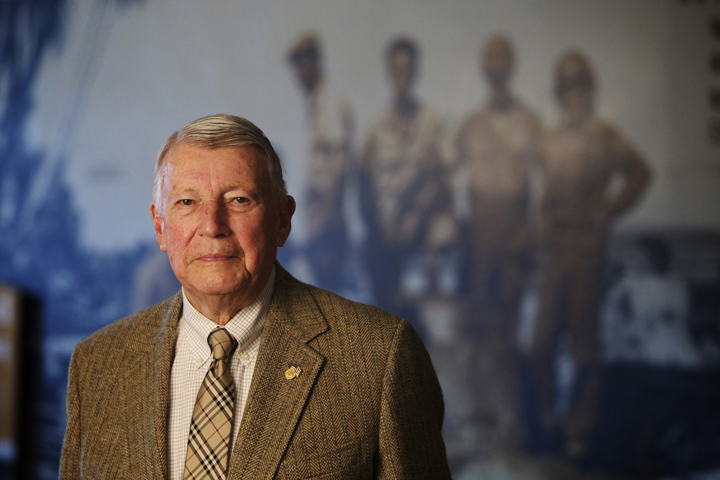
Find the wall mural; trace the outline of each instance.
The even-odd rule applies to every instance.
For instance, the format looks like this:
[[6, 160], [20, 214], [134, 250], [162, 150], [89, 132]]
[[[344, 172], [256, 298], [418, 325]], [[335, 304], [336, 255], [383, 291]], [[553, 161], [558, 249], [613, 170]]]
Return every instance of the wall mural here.
[[[31, 402], [29, 417], [32, 421], [30, 447], [18, 452], [18, 445], [8, 444], [2, 446], [0, 459], [8, 463], [19, 462], [24, 476], [56, 479], [60, 448], [64, 432], [64, 400], [71, 349], [80, 338], [128, 312], [136, 260], [149, 251], [146, 245], [118, 254], [99, 255], [84, 250], [79, 244], [75, 209], [63, 175], [66, 161], [62, 151], [46, 153], [33, 150], [26, 141], [28, 124], [34, 101], [33, 89], [42, 62], [53, 49], [61, 49], [68, 6], [63, 0], [43, 0], [28, 2], [1, 2], [0, 7], [0, 26], [1, 38], [0, 77], [2, 81], [0, 161], [0, 280], [39, 300], [42, 317], [39, 331], [24, 331], [39, 348], [39, 373], [23, 380], [30, 383], [32, 398], [24, 398], [22, 402]], [[70, 121], [75, 112], [67, 112]]]
[[[515, 77], [525, 64], [514, 33], [486, 33], [468, 40], [476, 44], [475, 82], [486, 88], [486, 98], [449, 115], [418, 88], [428, 69], [423, 32], [388, 34], [382, 49], [366, 52], [384, 75], [386, 106], [371, 100], [334, 81], [324, 29], [308, 28], [297, 20], [280, 48], [266, 48], [287, 77], [286, 98], [299, 104], [295, 143], [280, 135], [278, 149], [294, 179], [289, 183], [302, 208], [289, 243], [279, 254], [281, 263], [303, 280], [391, 311], [410, 320], [426, 343], [441, 382], [446, 403], [445, 438], [454, 478], [707, 478], [720, 478], [720, 218], [710, 227], [657, 221], [616, 228], [623, 218], [663, 185], [665, 167], [638, 147], [632, 135], [604, 113], [598, 90], [609, 71], [599, 68], [591, 54], [569, 42], [553, 53], [548, 97], [557, 117], [552, 122], [515, 87]], [[29, 478], [55, 478], [64, 428], [64, 400], [70, 354], [77, 340], [118, 318], [163, 300], [179, 288], [164, 254], [156, 251], [149, 222], [147, 236], [116, 248], [95, 249], [84, 238], [79, 193], [69, 174], [98, 71], [111, 62], [112, 26], [153, 7], [151, 2], [114, 1], [82, 2], [82, 9], [60, 0], [0, 3], [0, 282], [16, 287], [40, 302], [39, 331], [26, 332], [39, 348], [39, 366], [28, 395], [30, 440], [0, 445], [0, 474], [19, 464]], [[42, 67], [76, 48], [83, 49], [57, 126], [55, 150], [39, 149], [33, 141], [37, 109], [43, 106]], [[86, 14], [85, 47], [69, 46], [79, 9]], [[186, 117], [169, 115], [175, 128], [208, 111], [193, 112]], [[706, 10], [699, 10], [711, 36], [718, 22]], [[690, 2], [667, 2], [664, 9], [698, 8]], [[171, 130], [158, 129], [157, 148]]]

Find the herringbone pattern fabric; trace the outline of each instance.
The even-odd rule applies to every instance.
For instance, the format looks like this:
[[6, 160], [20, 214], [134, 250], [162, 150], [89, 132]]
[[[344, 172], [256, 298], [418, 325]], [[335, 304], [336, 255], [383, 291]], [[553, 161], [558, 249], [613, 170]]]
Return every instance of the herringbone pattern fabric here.
[[[313, 479], [334, 480], [450, 480], [442, 435], [443, 400], [429, 355], [409, 323], [371, 306], [354, 303], [298, 281], [278, 265], [274, 293], [265, 320], [253, 381], [244, 413], [234, 412], [235, 422], [241, 422], [228, 467], [227, 480]], [[163, 303], [111, 324], [79, 343], [72, 356], [68, 388], [68, 421], [59, 476], [60, 480], [162, 479], [167, 477], [167, 422], [170, 376], [177, 337], [177, 323], [183, 312], [181, 293]], [[303, 373], [288, 380], [283, 373], [296, 363]], [[231, 364], [240, 359], [235, 353]], [[236, 399], [241, 395], [236, 384]]]
[[226, 479], [230, 449], [230, 441], [232, 433], [232, 424], [235, 401], [235, 387], [229, 366], [229, 361], [238, 341], [223, 328], [216, 328], [207, 338], [213, 354], [213, 360], [198, 393], [191, 422], [185, 466], [184, 479], [205, 479], [222, 480]]

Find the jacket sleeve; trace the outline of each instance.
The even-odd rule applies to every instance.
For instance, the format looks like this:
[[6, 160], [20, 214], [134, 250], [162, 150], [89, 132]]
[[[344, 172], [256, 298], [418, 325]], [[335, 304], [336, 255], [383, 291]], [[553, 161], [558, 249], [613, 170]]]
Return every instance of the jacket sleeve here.
[[66, 408], [67, 422], [66, 431], [63, 443], [60, 465], [59, 480], [66, 480], [80, 479], [81, 428], [80, 427], [80, 412], [78, 352], [77, 347], [72, 356], [69, 374]]
[[435, 480], [450, 479], [445, 448], [441, 433], [444, 413], [442, 394], [438, 380], [427, 351], [412, 326], [404, 320], [398, 324], [389, 352], [383, 382], [380, 416], [379, 443], [375, 461], [375, 474], [377, 479], [431, 479]]

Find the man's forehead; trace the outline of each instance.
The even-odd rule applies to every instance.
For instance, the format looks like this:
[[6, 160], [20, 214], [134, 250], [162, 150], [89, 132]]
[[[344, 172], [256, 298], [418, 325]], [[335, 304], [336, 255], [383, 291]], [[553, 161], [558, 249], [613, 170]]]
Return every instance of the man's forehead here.
[[[164, 166], [165, 174], [171, 182], [171, 189], [192, 189], [192, 185], [186, 183], [178, 184], [178, 177], [172, 174], [177, 172], [176, 166], [181, 162], [183, 170], [189, 168], [200, 173], [210, 171], [213, 161], [222, 158], [225, 162], [225, 166], [231, 165], [246, 166], [253, 172], [253, 178], [258, 185], [270, 183], [270, 177], [264, 151], [256, 145], [226, 146], [217, 147], [200, 145], [189, 143], [180, 143], [173, 146], [169, 152]], [[228, 178], [229, 184], [233, 184], [232, 180]]]
[[232, 160], [227, 164], [246, 165], [252, 167], [258, 174], [264, 177], [268, 164], [265, 153], [260, 147], [251, 144], [245, 145], [219, 146], [221, 147], [212, 146], [198, 145], [190, 143], [181, 143], [172, 147], [168, 154], [166, 166], [172, 169], [173, 164], [181, 162], [185, 165], [189, 165], [201, 167], [206, 165], [209, 167], [215, 160]]

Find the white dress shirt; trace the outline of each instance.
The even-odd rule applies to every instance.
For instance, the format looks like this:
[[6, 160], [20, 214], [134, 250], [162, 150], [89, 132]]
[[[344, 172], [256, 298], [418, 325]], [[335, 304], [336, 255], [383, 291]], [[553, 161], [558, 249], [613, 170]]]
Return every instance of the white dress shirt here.
[[[192, 413], [198, 392], [212, 360], [212, 353], [207, 341], [208, 336], [218, 325], [204, 316], [191, 305], [183, 291], [183, 314], [179, 321], [175, 353], [170, 379], [170, 406], [168, 430], [168, 459], [169, 475], [171, 480], [182, 480]], [[235, 315], [224, 327], [239, 342], [230, 361], [230, 368], [235, 384], [235, 408], [231, 450], [238, 433], [253, 375], [265, 316], [268, 310], [274, 288], [275, 268], [273, 268], [270, 278], [258, 298]]]

